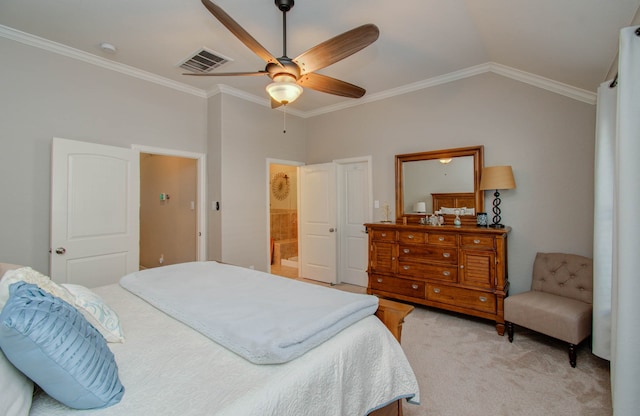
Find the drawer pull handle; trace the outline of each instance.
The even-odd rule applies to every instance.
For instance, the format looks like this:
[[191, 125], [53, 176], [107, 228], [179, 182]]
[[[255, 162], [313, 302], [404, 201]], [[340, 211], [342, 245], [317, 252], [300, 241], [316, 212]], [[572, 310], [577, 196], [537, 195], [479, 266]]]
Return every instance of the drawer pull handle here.
[[444, 241], [445, 239], [445, 238], [441, 236], [441, 237], [438, 238], [439, 241]]
[[404, 250], [403, 248], [403, 252], [406, 254], [410, 253], [410, 249], [405, 248]]
[[482, 302], [487, 302], [487, 297], [481, 296], [480, 295], [479, 300]]
[[417, 290], [419, 287], [420, 286], [416, 284], [412, 284], [412, 289]]
[[415, 237], [412, 235], [408, 235], [408, 239], [412, 239]]
[[463, 269], [464, 267], [464, 265], [460, 265], [460, 268]]
[[383, 281], [383, 279], [381, 278], [377, 278], [377, 282], [380, 283], [384, 282]]
[[382, 238], [383, 237], [386, 237], [388, 235], [385, 233], [381, 233]]
[[440, 289], [438, 288], [434, 288], [433, 291], [434, 293], [438, 294], [440, 293]]
[[473, 240], [474, 244], [479, 244], [480, 242], [480, 240], [479, 239], [475, 239]]
[[443, 275], [445, 276], [449, 276], [450, 274], [450, 272], [448, 271], [443, 271]]
[[449, 258], [450, 257], [450, 253], [443, 253], [443, 257], [445, 258]]
[[394, 261], [395, 261], [396, 258], [392, 256], [391, 258], [393, 262]]
[[410, 266], [406, 265], [404, 265], [403, 268], [405, 270], [409, 270], [410, 268]]

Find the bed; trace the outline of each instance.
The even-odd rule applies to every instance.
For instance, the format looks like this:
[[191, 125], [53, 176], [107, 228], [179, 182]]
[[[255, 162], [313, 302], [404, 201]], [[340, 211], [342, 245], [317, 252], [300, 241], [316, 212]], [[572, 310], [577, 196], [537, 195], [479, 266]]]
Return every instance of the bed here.
[[[232, 351], [233, 346], [224, 346], [212, 340], [205, 329], [194, 330], [190, 325], [198, 326], [204, 318], [188, 325], [182, 310], [173, 311], [174, 304], [164, 308], [178, 316], [173, 317], [162, 311], [161, 296], [154, 292], [145, 301], [130, 282], [128, 290], [121, 283], [90, 289], [117, 315], [125, 342], [109, 342], [108, 346], [117, 364], [119, 379], [124, 387], [124, 394], [117, 403], [100, 409], [80, 410], [71, 409], [42, 391], [35, 393], [29, 415], [106, 415], [230, 415], [390, 415], [401, 414], [401, 400], [419, 404], [419, 390], [415, 377], [398, 341], [403, 317], [411, 308], [401, 304], [381, 300], [377, 310], [359, 319], [305, 351], [282, 358], [279, 350], [272, 364], [256, 364]], [[299, 282], [252, 270], [211, 262], [171, 266], [134, 273], [133, 280], [161, 276], [163, 269], [171, 271], [176, 282], [176, 294], [189, 282], [187, 278], [176, 279], [185, 267], [198, 267], [209, 267], [213, 281], [217, 272], [231, 273], [245, 284], [244, 277], [254, 277], [277, 284], [274, 293], [288, 293], [290, 284], [305, 285], [304, 291], [313, 285], [313, 292], [320, 289], [329, 294], [342, 291]], [[266, 296], [271, 289], [262, 289]], [[222, 299], [212, 303], [223, 304]], [[0, 276], [4, 272], [0, 263]], [[225, 315], [218, 310], [215, 315]]]
[[432, 212], [440, 212], [444, 215], [446, 224], [452, 224], [455, 217], [455, 210], [464, 208], [466, 209], [460, 211], [460, 218], [463, 225], [476, 225], [475, 194], [476, 193], [471, 192], [467, 193], [432, 193]]

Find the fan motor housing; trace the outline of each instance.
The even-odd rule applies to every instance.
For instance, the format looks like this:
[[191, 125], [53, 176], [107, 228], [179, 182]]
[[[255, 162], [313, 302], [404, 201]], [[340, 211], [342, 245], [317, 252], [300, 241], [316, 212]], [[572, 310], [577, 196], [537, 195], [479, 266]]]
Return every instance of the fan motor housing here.
[[283, 65], [281, 66], [274, 63], [267, 63], [266, 69], [268, 72], [271, 79], [281, 74], [287, 74], [293, 77], [297, 80], [300, 78], [300, 67], [289, 58], [285, 57], [281, 57], [277, 60]]
[[275, 0], [275, 3], [279, 10], [283, 11], [284, 12], [288, 12], [294, 5], [294, 0]]

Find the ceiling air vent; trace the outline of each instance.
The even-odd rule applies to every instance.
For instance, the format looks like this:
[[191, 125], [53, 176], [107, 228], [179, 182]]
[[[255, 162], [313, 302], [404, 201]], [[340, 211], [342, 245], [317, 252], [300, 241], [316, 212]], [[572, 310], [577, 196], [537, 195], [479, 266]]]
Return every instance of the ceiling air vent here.
[[228, 58], [217, 52], [208, 49], [202, 48], [180, 64], [179, 67], [191, 72], [202, 73], [207, 73], [233, 60]]

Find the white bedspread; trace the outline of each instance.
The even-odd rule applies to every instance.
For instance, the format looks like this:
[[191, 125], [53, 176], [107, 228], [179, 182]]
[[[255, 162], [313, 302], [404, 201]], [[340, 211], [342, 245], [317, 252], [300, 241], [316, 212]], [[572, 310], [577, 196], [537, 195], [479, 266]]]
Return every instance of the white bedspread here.
[[188, 325], [251, 362], [258, 364], [273, 364], [287, 362], [300, 356], [366, 316], [374, 314], [378, 306], [378, 299], [373, 296], [345, 292], [276, 276], [255, 270], [214, 262], [192, 262], [145, 270], [125, 275], [120, 282], [121, 286], [173, 317]]
[[87, 411], [70, 410], [41, 392], [35, 398], [30, 416], [174, 416], [200, 416], [205, 415], [228, 416], [359, 416], [396, 399], [412, 397], [411, 401], [419, 402], [419, 389], [414, 375], [400, 345], [378, 319], [372, 316], [355, 323], [318, 347], [297, 359], [284, 364], [270, 365], [254, 365], [185, 325], [171, 318], [117, 285], [93, 289], [119, 314], [126, 336], [125, 344], [109, 343], [119, 366], [119, 374], [126, 391], [121, 403], [109, 408]]

